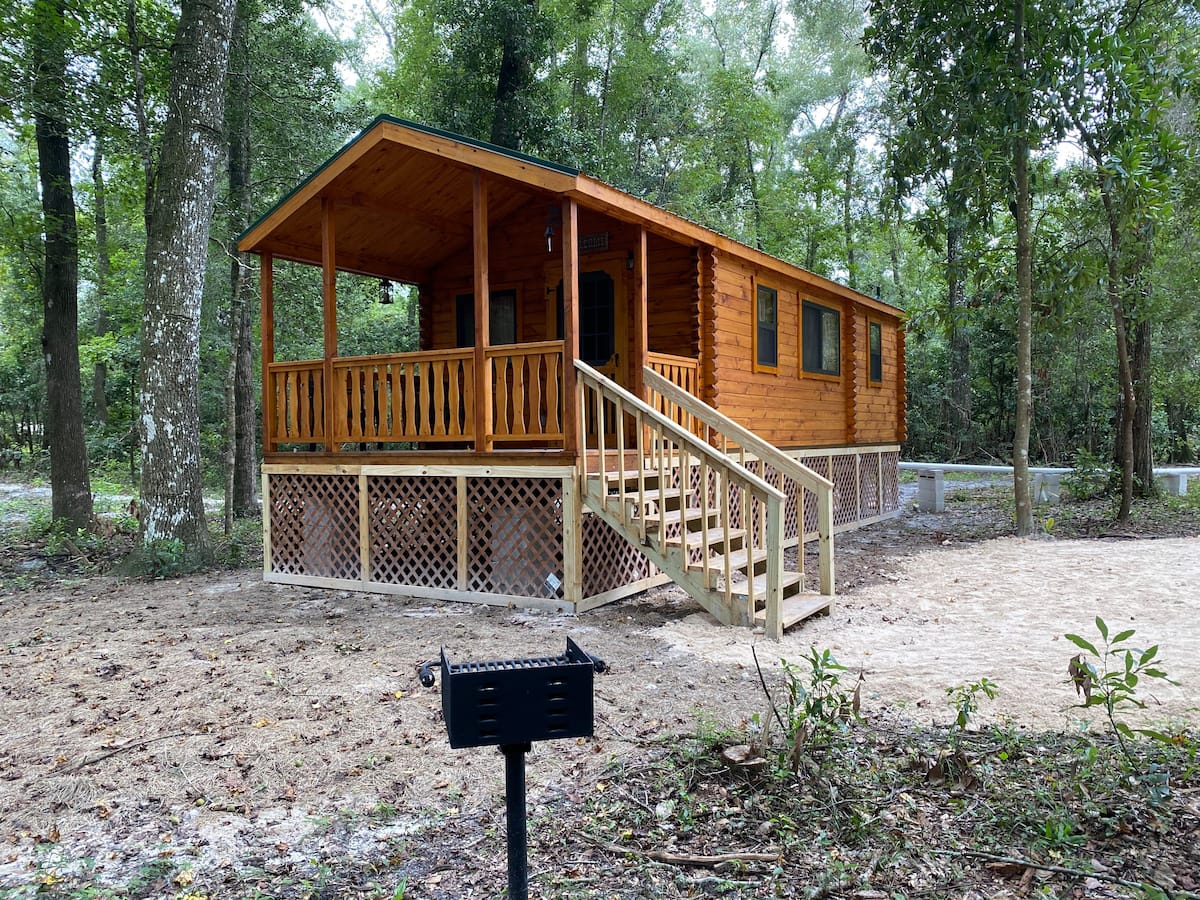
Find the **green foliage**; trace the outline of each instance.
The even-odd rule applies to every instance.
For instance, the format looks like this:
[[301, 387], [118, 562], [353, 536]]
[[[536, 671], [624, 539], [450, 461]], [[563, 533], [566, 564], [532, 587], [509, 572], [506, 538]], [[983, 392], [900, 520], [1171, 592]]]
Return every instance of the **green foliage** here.
[[1107, 491], [1111, 477], [1110, 469], [1094, 454], [1082, 447], [1076, 451], [1072, 471], [1063, 477], [1062, 482], [1074, 499], [1081, 500], [1089, 500], [1102, 495]]
[[978, 710], [981, 698], [994, 699], [999, 692], [997, 685], [986, 677], [982, 677], [978, 681], [947, 688], [948, 702], [955, 716], [950, 732], [950, 743], [956, 750], [960, 742], [962, 732], [966, 729], [971, 719]]
[[829, 648], [819, 651], [813, 646], [803, 660], [807, 665], [792, 663], [785, 659], [781, 661], [785, 693], [785, 705], [783, 719], [786, 746], [781, 756], [781, 763], [793, 773], [798, 770], [807, 745], [811, 742], [825, 742], [844, 734], [858, 717], [861, 675], [852, 688], [843, 683], [842, 675], [849, 670], [835, 660]]
[[[1156, 729], [1132, 726], [1117, 715], [1128, 711], [1144, 709], [1147, 705], [1139, 696], [1139, 688], [1146, 679], [1162, 683], [1176, 684], [1160, 666], [1157, 644], [1142, 650], [1129, 644], [1136, 632], [1132, 627], [1110, 636], [1108, 624], [1098, 615], [1094, 624], [1101, 639], [1100, 646], [1076, 634], [1069, 633], [1064, 636], [1082, 651], [1071, 659], [1068, 671], [1082, 708], [1101, 708], [1127, 762], [1132, 767], [1137, 767], [1137, 759], [1128, 744], [1140, 735], [1169, 744], [1173, 738]], [[1140, 774], [1152, 791], [1165, 789], [1158, 772], [1148, 771]]]

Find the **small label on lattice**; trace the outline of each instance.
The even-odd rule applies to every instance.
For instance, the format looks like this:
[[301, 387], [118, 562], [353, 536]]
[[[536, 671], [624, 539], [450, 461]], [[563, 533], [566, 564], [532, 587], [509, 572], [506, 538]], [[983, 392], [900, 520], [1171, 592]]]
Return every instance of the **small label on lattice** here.
[[551, 596], [555, 596], [562, 584], [561, 579], [554, 573], [549, 573], [544, 582], [548, 592]]

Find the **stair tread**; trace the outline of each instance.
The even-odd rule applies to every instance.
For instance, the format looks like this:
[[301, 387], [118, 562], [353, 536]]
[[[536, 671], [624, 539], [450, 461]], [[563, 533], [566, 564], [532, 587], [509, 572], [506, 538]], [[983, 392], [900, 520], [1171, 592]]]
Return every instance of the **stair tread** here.
[[[636, 480], [639, 475], [639, 470], [628, 470], [623, 472], [611, 471], [605, 471], [603, 474], [604, 479], [609, 482], [615, 482], [619, 480], [623, 477], [627, 480]], [[657, 469], [643, 469], [640, 473], [644, 479], [657, 478], [660, 474]], [[597, 479], [600, 477], [600, 473], [589, 473], [589, 478]], [[671, 472], [669, 468], [665, 472], [667, 473]]]
[[[700, 547], [706, 534], [710, 545], [742, 537], [746, 534], [746, 529], [715, 527], [702, 531], [688, 531], [683, 533], [682, 540], [689, 548]], [[666, 538], [666, 543], [670, 545], [678, 545], [682, 542], [680, 536]]]
[[[723, 574], [725, 570], [725, 559], [723, 555], [713, 555], [704, 563], [696, 564], [696, 568], [707, 569], [717, 574]], [[735, 571], [747, 564], [747, 549], [743, 548], [730, 553], [730, 568]], [[768, 559], [768, 552], [764, 549], [756, 549], [753, 554], [754, 564]]]
[[[784, 589], [802, 583], [804, 577], [803, 573], [784, 571], [781, 584]], [[767, 576], [763, 574], [755, 577], [752, 582], [754, 593], [759, 594], [765, 592], [767, 585]], [[747, 582], [743, 581], [733, 585], [732, 594], [739, 597], [747, 597]]]
[[[798, 594], [784, 599], [781, 610], [782, 627], [785, 629], [810, 616], [829, 610], [835, 598], [831, 595], [813, 594]], [[757, 627], [765, 627], [766, 619], [766, 613], [764, 609], [756, 614], [755, 623]]]
[[[675, 524], [685, 519], [690, 522], [700, 522], [704, 516], [699, 508], [689, 507], [685, 509], [668, 510], [645, 514], [645, 518], [648, 527], [657, 527], [661, 524]], [[707, 513], [710, 520], [719, 515], [719, 510], [711, 509]]]

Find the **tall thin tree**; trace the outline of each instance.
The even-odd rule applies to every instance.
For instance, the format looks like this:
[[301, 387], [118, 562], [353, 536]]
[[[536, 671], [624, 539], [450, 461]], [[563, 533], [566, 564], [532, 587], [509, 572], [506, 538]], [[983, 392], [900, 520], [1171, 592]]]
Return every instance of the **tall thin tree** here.
[[45, 260], [42, 274], [43, 320], [42, 344], [47, 384], [46, 434], [50, 452], [53, 519], [63, 519], [73, 528], [90, 528], [93, 515], [84, 427], [78, 344], [78, 232], [71, 174], [71, 157], [67, 117], [70, 104], [67, 67], [69, 25], [63, 0], [35, 0], [31, 35], [34, 117], [45, 232]]
[[235, 0], [184, 0], [171, 54], [169, 100], [161, 148], [148, 191], [145, 290], [142, 336], [141, 420], [142, 468], [140, 505], [142, 538], [147, 543], [160, 539], [179, 540], [191, 555], [207, 556], [209, 546], [203, 506], [199, 432], [199, 380], [200, 318], [209, 234], [213, 216], [217, 177], [224, 149], [223, 137], [225, 86]]

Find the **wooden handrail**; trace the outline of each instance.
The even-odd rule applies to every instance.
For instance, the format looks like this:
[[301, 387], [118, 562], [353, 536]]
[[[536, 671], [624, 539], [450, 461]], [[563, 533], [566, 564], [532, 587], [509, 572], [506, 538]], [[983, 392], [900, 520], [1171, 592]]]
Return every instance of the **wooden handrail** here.
[[[581, 456], [580, 475], [582, 495], [596, 512], [647, 554], [725, 624], [753, 625], [761, 596], [765, 609], [767, 634], [777, 639], [782, 633], [783, 571], [782, 521], [786, 494], [582, 361], [575, 361], [579, 416], [576, 425], [581, 442], [587, 435], [589, 417], [594, 413], [598, 458], [598, 486], [590, 491], [587, 453]], [[677, 482], [681, 511], [675, 526], [664, 513], [668, 478]], [[633, 467], [626, 458], [626, 418], [631, 419], [638, 449]], [[739, 497], [743, 529], [734, 532], [730, 498], [732, 492]], [[734, 599], [733, 574], [745, 577], [745, 603]], [[647, 537], [646, 517], [657, 507], [657, 540]], [[607, 419], [612, 415], [616, 447], [606, 449]], [[608, 456], [615, 450], [616, 484], [609, 480]], [[654, 474], [659, 487], [651, 492], [646, 489], [646, 474]], [[723, 595], [712, 586], [717, 572], [725, 579]], [[686, 498], [696, 492], [698, 507], [689, 507]], [[741, 539], [742, 550], [732, 549], [735, 534]], [[723, 538], [711, 532], [714, 516]], [[765, 563], [764, 576], [756, 576], [758, 564]], [[678, 535], [668, 536], [668, 527], [678, 528]], [[692, 476], [698, 470], [698, 486], [693, 488]]]
[[[732, 439], [734, 444], [752, 453], [762, 464], [772, 466], [784, 477], [792, 479], [814, 494], [817, 500], [819, 556], [819, 581], [822, 594], [832, 595], [834, 591], [833, 530], [833, 482], [788, 455], [736, 422], [675, 385], [648, 367], [643, 374], [647, 389], [658, 393], [716, 432]], [[800, 555], [803, 560], [803, 522], [799, 524]], [[803, 501], [799, 512], [803, 518]]]
[[637, 398], [631, 393], [583, 361], [575, 360], [576, 369], [591, 379], [605, 393], [610, 393], [632, 409], [638, 408], [646, 422], [658, 426], [678, 443], [687, 445], [693, 454], [702, 455], [712, 463], [730, 467], [748, 482], [767, 497], [774, 497], [781, 501], [787, 500], [785, 494], [736, 461], [728, 457]]
[[684, 391], [652, 370], [648, 370], [644, 375], [647, 386], [662, 394], [708, 426], [733, 438], [735, 443], [751, 452], [756, 457], [801, 483], [814, 492], [833, 489], [833, 482], [784, 453], [776, 447], [733, 420]]

